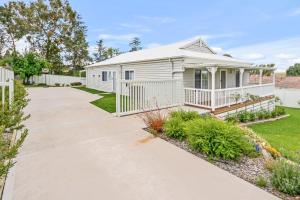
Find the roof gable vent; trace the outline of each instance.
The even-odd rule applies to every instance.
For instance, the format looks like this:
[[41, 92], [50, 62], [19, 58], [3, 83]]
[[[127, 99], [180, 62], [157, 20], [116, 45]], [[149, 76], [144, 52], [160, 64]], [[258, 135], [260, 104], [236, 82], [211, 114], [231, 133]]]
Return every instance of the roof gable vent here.
[[200, 39], [198, 39], [194, 41], [187, 44], [180, 48], [181, 49], [183, 49], [193, 51], [199, 52], [203, 53], [216, 54], [212, 49], [208, 47], [206, 43], [202, 40]]

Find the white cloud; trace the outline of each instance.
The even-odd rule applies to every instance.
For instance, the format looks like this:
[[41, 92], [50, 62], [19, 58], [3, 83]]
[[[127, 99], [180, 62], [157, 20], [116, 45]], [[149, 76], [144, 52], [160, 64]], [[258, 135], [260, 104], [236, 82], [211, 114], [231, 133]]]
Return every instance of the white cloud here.
[[149, 48], [153, 48], [161, 46], [161, 44], [159, 43], [150, 43], [145, 47]]
[[283, 53], [279, 53], [281, 54], [276, 54], [278, 55], [274, 56], [280, 59], [293, 59], [296, 57], [294, 55]]
[[274, 63], [279, 71], [285, 71], [289, 66], [293, 65], [296, 61], [300, 61], [300, 46], [297, 44], [300, 44], [300, 37], [293, 38], [283, 39], [279, 40], [270, 42], [256, 44], [229, 49], [226, 51], [234, 56], [234, 57], [244, 59], [259, 64]]
[[129, 34], [123, 34], [119, 35], [105, 34], [101, 34], [98, 36], [100, 40], [101, 39], [113, 41], [124, 42], [128, 42], [133, 39], [132, 38], [136, 37], [140, 37], [140, 35], [138, 34], [133, 33]]
[[227, 38], [233, 38], [241, 34], [239, 33], [224, 33], [220, 34], [206, 34], [195, 36], [197, 37], [201, 37], [204, 41], [205, 39], [205, 41], [214, 39]]
[[176, 21], [176, 19], [175, 18], [167, 17], [151, 16], [138, 16], [138, 18], [148, 21], [152, 22], [161, 23], [159, 24], [172, 23]]
[[91, 45], [90, 47], [89, 45], [88, 51], [90, 56], [93, 56], [93, 53], [97, 52], [96, 51], [97, 45]]
[[252, 52], [252, 53], [245, 54], [241, 55], [241, 58], [249, 60], [255, 60], [253, 59], [258, 60], [265, 58], [265, 56], [263, 54], [259, 53]]
[[92, 32], [102, 32], [108, 30], [105, 28], [95, 28], [90, 30]]
[[297, 8], [291, 12], [290, 12], [289, 16], [296, 16], [300, 15], [300, 7], [298, 8]]
[[151, 29], [143, 25], [136, 24], [122, 23], [121, 22], [120, 27], [128, 29], [133, 29], [138, 32], [150, 32], [151, 30]]
[[293, 63], [300, 63], [300, 58], [296, 58], [298, 59], [293, 59]]

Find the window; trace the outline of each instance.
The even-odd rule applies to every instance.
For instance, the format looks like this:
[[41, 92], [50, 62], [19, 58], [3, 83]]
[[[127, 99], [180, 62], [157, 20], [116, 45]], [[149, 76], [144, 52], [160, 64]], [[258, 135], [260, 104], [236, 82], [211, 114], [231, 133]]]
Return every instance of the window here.
[[108, 79], [107, 75], [107, 71], [102, 71], [102, 81], [107, 81], [108, 80], [107, 77]]
[[201, 71], [201, 79], [202, 83], [201, 81], [202, 85], [201, 84], [202, 87], [200, 88], [204, 89], [208, 89], [208, 71]]
[[108, 73], [108, 80], [112, 80], [112, 72], [110, 70]]
[[125, 73], [125, 80], [133, 80], [134, 78], [134, 70], [126, 70]]
[[240, 87], [240, 72], [238, 71], [236, 71], [236, 87]]

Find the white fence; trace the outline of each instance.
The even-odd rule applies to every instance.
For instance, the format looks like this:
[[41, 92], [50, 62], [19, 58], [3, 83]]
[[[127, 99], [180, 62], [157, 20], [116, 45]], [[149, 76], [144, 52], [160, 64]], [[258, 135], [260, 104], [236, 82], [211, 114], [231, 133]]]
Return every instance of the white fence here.
[[70, 84], [75, 82], [79, 82], [83, 85], [87, 84], [86, 83], [86, 79], [85, 77], [81, 77], [69, 76], [57, 75], [43, 74], [39, 76], [33, 76], [30, 82], [32, 83], [39, 84], [44, 84], [52, 86], [56, 84], [65, 85], [70, 85]]
[[[11, 104], [13, 100], [14, 90], [14, 81], [13, 83], [14, 77], [14, 72], [10, 70], [0, 67], [0, 83], [1, 91], [2, 109], [4, 109], [5, 102], [6, 98], [6, 91], [8, 91], [8, 100], [9, 104]], [[8, 90], [5, 89], [9, 88], [8, 89]]]
[[284, 106], [296, 108], [300, 108], [300, 104], [297, 102], [300, 102], [300, 89], [288, 88], [276, 88], [275, 91], [275, 96], [278, 96], [280, 99], [280, 103]]
[[199, 105], [203, 107], [210, 108], [211, 106], [211, 90], [202, 89], [190, 88], [186, 88], [184, 89], [185, 97], [185, 104], [190, 105], [195, 105], [195, 106]]
[[179, 80], [135, 80], [128, 81], [122, 80], [117, 82], [117, 97], [116, 106], [118, 115], [126, 115], [131, 114], [162, 108], [170, 107], [178, 105], [182, 103], [180, 91], [183, 91]]
[[236, 103], [236, 101], [234, 98], [235, 95], [238, 94], [242, 97], [241, 98], [238, 102], [242, 101], [246, 94], [249, 94], [258, 96], [262, 97], [272, 95], [274, 95], [274, 85], [275, 84], [271, 83], [269, 84], [257, 85], [245, 86], [240, 88], [236, 88], [220, 89], [215, 90], [215, 107], [217, 108], [231, 105]]
[[[231, 105], [236, 103], [236, 100], [234, 99], [234, 95], [239, 94], [242, 98], [237, 102], [241, 102], [246, 94], [256, 95], [262, 97], [272, 95], [274, 95], [274, 84], [272, 83], [270, 84], [256, 85], [246, 86], [238, 88], [216, 89], [215, 92], [215, 108], [217, 108]], [[202, 107], [211, 108], [212, 106], [211, 97], [211, 93], [212, 91], [207, 89], [185, 88], [185, 104], [192, 105], [197, 105]]]

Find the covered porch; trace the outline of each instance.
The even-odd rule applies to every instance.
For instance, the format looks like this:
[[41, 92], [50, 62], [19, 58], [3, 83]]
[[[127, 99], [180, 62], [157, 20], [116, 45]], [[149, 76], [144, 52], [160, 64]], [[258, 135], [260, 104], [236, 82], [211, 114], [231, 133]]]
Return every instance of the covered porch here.
[[[265, 97], [274, 95], [275, 77], [275, 68], [255, 67], [249, 65], [227, 64], [215, 63], [207, 64], [190, 63], [185, 65], [185, 68], [183, 76], [184, 86], [184, 104], [189, 105], [210, 109], [214, 111], [215, 109], [229, 106], [249, 100], [249, 96], [252, 95], [258, 97]], [[272, 77], [271, 82], [263, 83], [263, 74], [267, 72]], [[259, 74], [259, 79], [256, 81], [250, 80], [250, 76], [254, 73]]]

